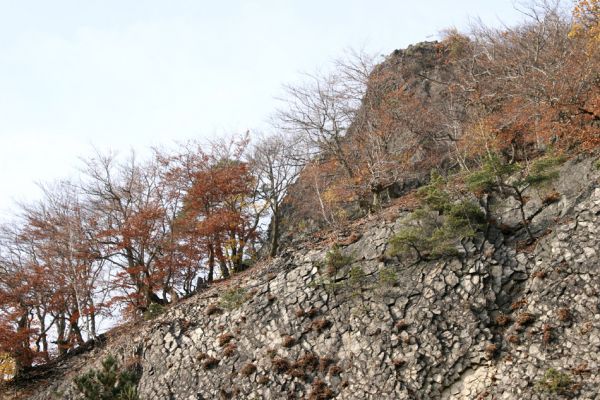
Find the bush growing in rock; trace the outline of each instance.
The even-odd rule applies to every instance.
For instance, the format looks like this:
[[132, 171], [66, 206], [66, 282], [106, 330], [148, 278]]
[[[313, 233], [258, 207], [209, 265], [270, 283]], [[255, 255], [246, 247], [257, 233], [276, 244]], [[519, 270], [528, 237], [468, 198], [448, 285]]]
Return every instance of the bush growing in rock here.
[[339, 365], [335, 364], [334, 364], [329, 367], [328, 374], [330, 376], [336, 376], [340, 375], [343, 371], [343, 370]]
[[287, 335], [283, 335], [281, 341], [282, 346], [287, 348], [292, 347], [295, 343], [295, 339], [291, 336]]
[[362, 267], [356, 265], [349, 269], [348, 276], [347, 284], [351, 291], [353, 296], [358, 296], [362, 290], [365, 284], [366, 280], [366, 276], [365, 272]]
[[321, 319], [314, 320], [311, 325], [312, 330], [316, 331], [320, 333], [326, 329], [330, 327], [331, 323], [327, 320], [323, 318], [319, 318]]
[[497, 354], [499, 350], [499, 346], [497, 344], [491, 343], [487, 345], [486, 345], [484, 350], [488, 358], [494, 358]]
[[237, 287], [235, 288], [231, 288], [226, 291], [222, 294], [219, 302], [220, 306], [229, 311], [239, 308], [247, 299], [246, 292], [245, 288]]
[[257, 367], [252, 363], [248, 362], [241, 368], [240, 373], [244, 376], [248, 376], [254, 373], [257, 369]]
[[315, 316], [319, 315], [320, 311], [319, 309], [315, 307], [311, 307], [310, 309], [306, 311], [306, 315], [310, 318], [314, 318]]
[[513, 311], [524, 307], [524, 306], [528, 304], [528, 303], [527, 299], [523, 298], [516, 301], [511, 304], [511, 310], [513, 310]]
[[279, 357], [272, 359], [271, 363], [274, 371], [279, 373], [283, 373], [287, 372], [290, 368], [290, 363], [287, 359]]
[[165, 312], [165, 306], [160, 304], [155, 303], [151, 303], [148, 307], [146, 311], [144, 311], [143, 316], [144, 320], [148, 321], [156, 318]]
[[402, 358], [398, 357], [392, 360], [392, 365], [393, 363], [394, 368], [398, 369], [402, 367], [406, 364], [406, 360]]
[[335, 276], [338, 271], [345, 267], [349, 265], [353, 262], [353, 258], [351, 256], [345, 255], [342, 253], [338, 245], [334, 245], [327, 253], [325, 258], [325, 262], [326, 272], [329, 277]]
[[205, 370], [209, 370], [214, 368], [219, 364], [220, 360], [210, 356], [209, 356], [202, 361], [202, 365]]
[[308, 352], [303, 355], [292, 365], [296, 368], [301, 368], [312, 371], [318, 366], [320, 361], [319, 357], [315, 354], [311, 352]]
[[528, 325], [534, 322], [535, 318], [536, 317], [532, 314], [527, 312], [522, 312], [517, 316], [516, 321], [519, 325], [524, 326]]
[[418, 261], [456, 255], [457, 251], [456, 246], [461, 239], [471, 237], [485, 225], [485, 216], [478, 205], [471, 201], [462, 199], [456, 202], [452, 202], [450, 194], [446, 189], [447, 182], [437, 173], [433, 171], [429, 184], [419, 189], [418, 196], [421, 200], [421, 206], [411, 213], [407, 221], [408, 225], [399, 231], [390, 241], [390, 256], [401, 255], [405, 256], [414, 253]]
[[217, 338], [219, 346], [222, 347], [223, 347], [229, 343], [234, 337], [233, 335], [228, 333], [223, 333], [225, 334], [222, 334]]
[[138, 400], [138, 396], [136, 387], [139, 379], [139, 374], [135, 371], [126, 369], [122, 370], [116, 360], [113, 356], [109, 356], [102, 361], [102, 370], [92, 370], [74, 379], [75, 387], [85, 400]]
[[398, 280], [398, 276], [394, 268], [390, 267], [384, 267], [379, 271], [378, 276], [378, 283], [381, 288], [387, 288], [392, 287], [396, 285]]
[[237, 345], [234, 343], [230, 343], [226, 345], [223, 350], [223, 355], [226, 357], [230, 357], [234, 355], [237, 348]]
[[470, 174], [466, 179], [469, 189], [478, 195], [495, 192], [504, 196], [510, 196], [517, 200], [522, 224], [531, 243], [535, 239], [530, 229], [530, 219], [525, 212], [525, 206], [528, 199], [524, 192], [531, 187], [543, 187], [558, 177], [558, 166], [564, 162], [564, 158], [549, 155], [536, 160], [528, 167], [505, 160], [501, 155], [491, 154], [484, 158], [481, 169]]
[[325, 382], [318, 378], [313, 381], [310, 394], [309, 392], [308, 400], [327, 400], [333, 398], [335, 394], [327, 385]]
[[540, 391], [552, 394], [556, 394], [565, 395], [571, 394], [573, 386], [573, 381], [570, 375], [566, 374], [568, 373], [561, 372], [553, 368], [547, 370], [542, 379], [537, 382], [536, 386]]
[[571, 321], [572, 318], [570, 310], [567, 308], [561, 308], [557, 310], [557, 317], [560, 322], [567, 322]]
[[218, 314], [222, 312], [221, 308], [220, 308], [215, 304], [210, 304], [206, 307], [205, 312], [205, 314], [208, 316], [215, 314]]
[[509, 335], [507, 339], [509, 343], [516, 345], [518, 345], [520, 343], [520, 339], [518, 335]]
[[505, 314], [499, 314], [495, 319], [496, 325], [499, 326], [505, 326], [511, 323], [512, 321], [511, 317]]
[[334, 359], [330, 357], [324, 356], [319, 359], [319, 366], [318, 368], [320, 373], [325, 373], [330, 365], [333, 364], [334, 364], [335, 360]]

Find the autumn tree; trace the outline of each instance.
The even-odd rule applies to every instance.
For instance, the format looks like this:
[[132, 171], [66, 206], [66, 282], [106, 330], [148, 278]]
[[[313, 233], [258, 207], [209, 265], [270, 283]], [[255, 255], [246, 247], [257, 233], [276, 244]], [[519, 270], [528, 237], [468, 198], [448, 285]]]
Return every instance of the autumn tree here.
[[199, 152], [202, 162], [192, 176], [191, 185], [185, 196], [182, 216], [187, 222], [188, 226], [204, 239], [208, 257], [208, 281], [214, 279], [214, 271], [217, 263], [223, 276], [227, 277], [231, 270], [238, 271], [242, 269], [248, 246], [252, 244], [257, 237], [260, 221], [268, 206], [266, 202], [261, 201], [257, 186], [258, 181], [244, 157], [248, 141], [245, 137], [235, 137], [212, 143], [210, 152]]
[[158, 289], [169, 290], [171, 276], [159, 267], [157, 260], [161, 255], [163, 239], [167, 233], [167, 227], [163, 224], [164, 212], [160, 199], [160, 177], [158, 165], [153, 159], [146, 164], [137, 160], [133, 153], [122, 163], [113, 155], [97, 155], [87, 161], [85, 171], [87, 178], [82, 186], [82, 190], [86, 197], [86, 206], [94, 219], [96, 228], [95, 237], [100, 256], [117, 270], [116, 279], [113, 283], [113, 289], [122, 292], [114, 300], [126, 302], [132, 310], [144, 311], [152, 303], [164, 304], [167, 300], [156, 293]]
[[[68, 345], [70, 336], [80, 344], [86, 339], [97, 337], [97, 319], [101, 311], [101, 304], [107, 295], [105, 286], [101, 284], [105, 260], [101, 257], [97, 242], [94, 237], [96, 226], [92, 215], [85, 208], [77, 188], [72, 182], [60, 182], [54, 185], [42, 186], [43, 197], [37, 204], [23, 205], [23, 215], [25, 222], [23, 234], [30, 238], [37, 251], [37, 259], [43, 262], [44, 274], [51, 283], [47, 286], [54, 288], [53, 298], [49, 312], [57, 326], [58, 341]], [[41, 325], [46, 318], [37, 311]]]
[[596, 45], [600, 42], [600, 1], [596, 0], [580, 0], [575, 3], [575, 6], [573, 12], [574, 23], [570, 32], [570, 37], [584, 36], [590, 39], [590, 47]]

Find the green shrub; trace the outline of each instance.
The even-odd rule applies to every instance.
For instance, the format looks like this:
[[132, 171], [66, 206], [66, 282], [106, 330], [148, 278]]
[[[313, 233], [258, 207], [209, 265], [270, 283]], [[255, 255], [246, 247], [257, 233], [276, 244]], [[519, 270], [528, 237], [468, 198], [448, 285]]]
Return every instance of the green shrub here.
[[522, 167], [516, 163], [505, 163], [497, 154], [490, 154], [484, 161], [481, 169], [470, 174], [466, 179], [467, 186], [472, 192], [479, 193], [488, 193], [506, 184], [504, 183], [509, 177], [517, 172], [522, 171]]
[[155, 303], [151, 303], [146, 311], [143, 313], [143, 317], [146, 321], [154, 319], [163, 314], [165, 310], [165, 306]]
[[345, 255], [340, 250], [339, 246], [335, 245], [326, 253], [325, 259], [325, 263], [327, 274], [330, 276], [335, 276], [336, 273], [343, 268], [349, 265], [353, 262], [353, 258], [351, 256]]
[[528, 174], [525, 180], [530, 185], [539, 187], [547, 184], [558, 177], [559, 175], [558, 167], [565, 162], [564, 157], [550, 155], [539, 158], [533, 162], [528, 172]]
[[389, 252], [392, 256], [399, 255], [406, 255], [414, 251], [419, 259], [428, 259], [456, 255], [456, 245], [461, 239], [473, 237], [477, 231], [485, 225], [485, 217], [477, 204], [467, 200], [463, 200], [456, 203], [444, 206], [445, 213], [441, 214], [436, 210], [429, 209], [426, 205], [422, 208], [415, 210], [410, 216], [409, 221], [417, 225], [409, 225], [397, 232], [390, 241], [390, 248]]
[[451, 201], [449, 193], [444, 190], [447, 183], [445, 179], [436, 171], [434, 169], [431, 173], [430, 180], [428, 184], [418, 189], [417, 194], [424, 206], [431, 210], [437, 211], [441, 213], [445, 212], [451, 205]]
[[570, 375], [556, 370], [553, 368], [549, 368], [546, 372], [541, 380], [537, 382], [537, 388], [541, 391], [554, 394], [568, 394], [572, 391], [573, 381]]
[[384, 267], [379, 271], [378, 278], [378, 283], [381, 288], [386, 288], [393, 287], [397, 283], [398, 279], [397, 273], [394, 268], [390, 267]]
[[246, 289], [239, 287], [231, 288], [224, 292], [221, 296], [219, 303], [221, 307], [225, 309], [230, 311], [234, 309], [238, 308], [247, 300]]
[[114, 357], [108, 356], [102, 363], [102, 370], [92, 370], [74, 379], [75, 386], [79, 392], [83, 395], [85, 400], [135, 400], [139, 399], [137, 392], [137, 383], [139, 379], [139, 374], [135, 371], [125, 370], [121, 370], [117, 362]]
[[349, 271], [348, 276], [348, 285], [353, 288], [361, 288], [366, 280], [366, 275], [364, 271], [360, 266], [357, 265], [352, 267]]
[[414, 252], [419, 260], [455, 255], [457, 251], [456, 246], [461, 239], [474, 236], [477, 230], [481, 229], [485, 224], [485, 215], [477, 204], [469, 200], [453, 201], [451, 193], [447, 189], [448, 184], [444, 178], [434, 171], [431, 175], [430, 182], [418, 190], [417, 194], [421, 201], [420, 207], [413, 211], [408, 218], [408, 225], [399, 231], [390, 241], [389, 255], [407, 255]]
[[512, 197], [518, 201], [522, 224], [526, 231], [530, 242], [534, 242], [534, 237], [529, 227], [530, 222], [525, 212], [525, 206], [527, 199], [523, 192], [531, 187], [543, 187], [559, 176], [558, 168], [564, 161], [564, 157], [549, 155], [539, 158], [526, 168], [517, 163], [508, 163], [499, 156], [493, 154], [486, 157], [480, 170], [472, 173], [466, 178], [467, 187], [474, 193], [478, 195], [485, 193], [498, 192]]

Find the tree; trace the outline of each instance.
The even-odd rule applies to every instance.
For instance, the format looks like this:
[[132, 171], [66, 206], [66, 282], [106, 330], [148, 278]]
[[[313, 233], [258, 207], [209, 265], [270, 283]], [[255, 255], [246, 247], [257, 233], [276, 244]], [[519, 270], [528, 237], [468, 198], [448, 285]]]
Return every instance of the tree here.
[[132, 310], [143, 312], [152, 303], [164, 304], [168, 299], [159, 297], [156, 292], [159, 288], [167, 291], [171, 286], [169, 273], [161, 269], [157, 261], [161, 254], [163, 241], [168, 232], [168, 225], [164, 224], [165, 213], [161, 201], [161, 183], [158, 165], [154, 159], [146, 164], [138, 162], [133, 152], [125, 162], [118, 162], [114, 155], [97, 155], [87, 161], [85, 171], [88, 179], [82, 186], [82, 190], [86, 197], [86, 206], [94, 219], [96, 228], [95, 237], [101, 257], [117, 269], [116, 279], [113, 283], [113, 288], [123, 293], [112, 300], [126, 302]]
[[580, 0], [575, 3], [573, 13], [574, 23], [570, 32], [571, 37], [584, 36], [590, 39], [590, 47], [600, 42], [600, 0]]
[[434, 170], [431, 175], [430, 183], [420, 188], [417, 195], [421, 201], [421, 206], [411, 213], [407, 221], [407, 225], [396, 234], [390, 241], [390, 255], [405, 255], [414, 252], [418, 261], [447, 256], [457, 255], [456, 246], [461, 239], [473, 237], [477, 231], [485, 226], [484, 214], [478, 205], [467, 199], [453, 200], [448, 188], [448, 182]]
[[280, 227], [282, 215], [282, 204], [290, 186], [296, 179], [304, 163], [298, 157], [295, 149], [298, 144], [292, 138], [279, 134], [263, 137], [254, 146], [250, 161], [250, 166], [258, 181], [258, 188], [260, 199], [266, 203], [271, 210], [270, 235], [270, 247], [269, 253], [272, 258], [277, 254], [280, 232]]
[[519, 164], [503, 162], [502, 158], [494, 154], [490, 154], [485, 160], [481, 169], [470, 174], [467, 178], [467, 184], [470, 190], [479, 195], [496, 192], [502, 195], [507, 195], [517, 199], [522, 224], [527, 234], [529, 242], [532, 243], [535, 239], [530, 227], [531, 220], [535, 215], [526, 216], [525, 207], [528, 199], [524, 192], [530, 188], [543, 186], [558, 176], [557, 166], [564, 160], [560, 157], [553, 157], [549, 156], [538, 159], [528, 166], [523, 166]]
[[[100, 255], [94, 235], [95, 223], [89, 211], [85, 209], [75, 185], [70, 182], [60, 182], [53, 186], [42, 186], [43, 198], [36, 204], [22, 206], [25, 220], [24, 234], [31, 238], [37, 250], [37, 259], [43, 261], [44, 274], [50, 282], [47, 286], [53, 288], [53, 304], [64, 304], [64, 308], [54, 307], [48, 311], [59, 326], [58, 341], [66, 341], [64, 329], [68, 328], [80, 344], [85, 340], [82, 334], [85, 333], [88, 339], [97, 337], [97, 318], [101, 310], [100, 304], [107, 295], [105, 286], [101, 284], [104, 262]], [[45, 318], [38, 309], [38, 318], [43, 325]], [[69, 327], [64, 323], [65, 319], [69, 321]]]
[[102, 361], [102, 370], [92, 370], [74, 379], [75, 386], [79, 392], [83, 395], [85, 400], [137, 400], [139, 397], [137, 391], [137, 383], [139, 379], [139, 374], [135, 371], [121, 368], [116, 360], [113, 356], [109, 356]]
[[190, 187], [185, 195], [181, 221], [191, 230], [204, 239], [208, 257], [208, 281], [213, 279], [215, 263], [219, 263], [221, 274], [225, 277], [229, 276], [230, 270], [237, 271], [242, 269], [247, 247], [256, 239], [261, 218], [268, 205], [259, 201], [256, 178], [252, 173], [248, 164], [244, 159], [247, 143], [246, 137], [242, 137], [212, 144], [211, 152], [200, 153], [203, 161], [193, 173]]
[[352, 178], [356, 172], [351, 163], [351, 159], [347, 147], [344, 143], [344, 139], [360, 108], [363, 95], [366, 89], [369, 76], [373, 67], [373, 57], [361, 52], [351, 52], [347, 57], [339, 59], [335, 62], [336, 69], [332, 72], [327, 74], [306, 74], [306, 80], [303, 84], [285, 86], [286, 97], [282, 99], [284, 105], [276, 112], [274, 124], [276, 128], [297, 135], [306, 142], [313, 152], [325, 154], [336, 159], [347, 178]]

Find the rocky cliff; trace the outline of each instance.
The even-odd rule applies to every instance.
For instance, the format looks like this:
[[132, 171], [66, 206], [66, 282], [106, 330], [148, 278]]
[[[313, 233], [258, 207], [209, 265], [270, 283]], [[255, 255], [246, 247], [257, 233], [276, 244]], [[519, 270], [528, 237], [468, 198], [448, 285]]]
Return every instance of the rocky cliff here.
[[[385, 255], [390, 238], [403, 224], [407, 212], [399, 205], [393, 205], [377, 215], [356, 222], [342, 231], [331, 231], [291, 245], [276, 259], [264, 261], [227, 282], [218, 283], [170, 308], [152, 321], [122, 327], [90, 351], [59, 360], [38, 377], [13, 383], [11, 394], [33, 399], [76, 399], [72, 378], [98, 365], [110, 353], [123, 365], [138, 370], [140, 399], [498, 399], [599, 398], [600, 369], [600, 176], [592, 156], [566, 162], [554, 186], [560, 197], [549, 203], [540, 193], [530, 192], [527, 212], [534, 216], [531, 228], [542, 237], [533, 245], [521, 248], [515, 235], [493, 229], [461, 244], [458, 257], [417, 263]], [[339, 246], [342, 261], [332, 277], [323, 264], [334, 243]], [[506, 202], [499, 206], [504, 227], [518, 222], [517, 210]]]

